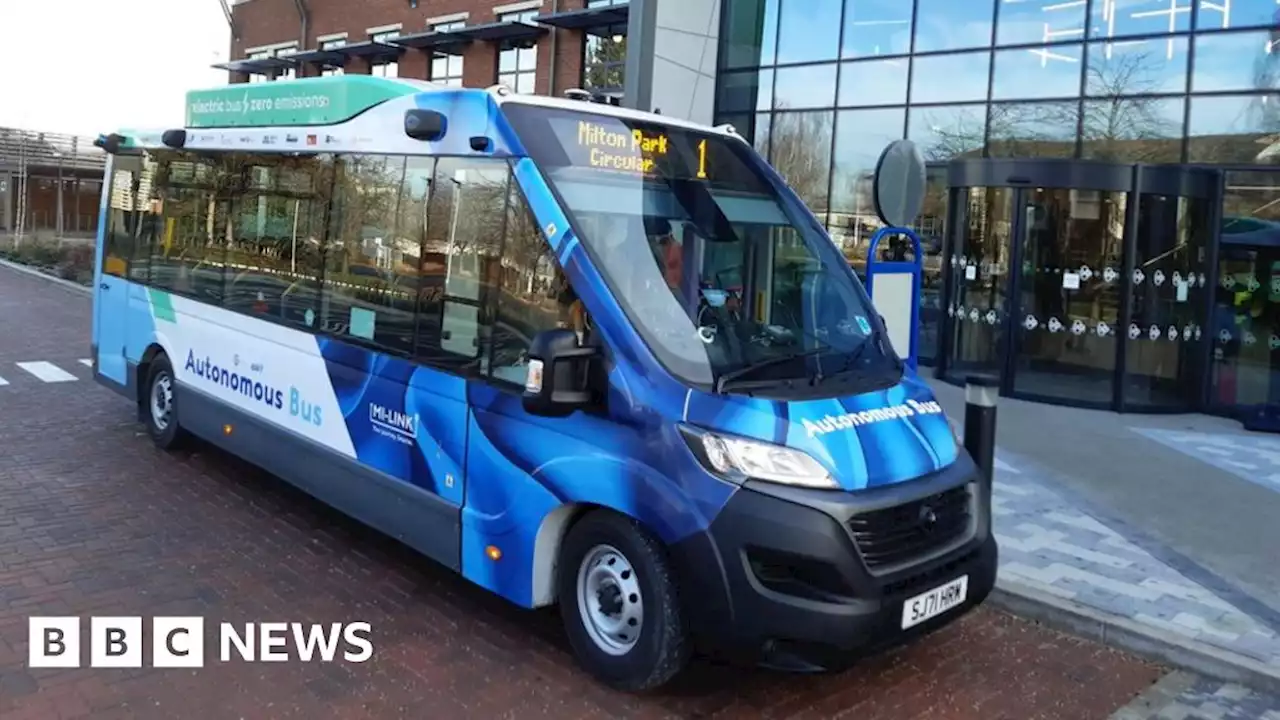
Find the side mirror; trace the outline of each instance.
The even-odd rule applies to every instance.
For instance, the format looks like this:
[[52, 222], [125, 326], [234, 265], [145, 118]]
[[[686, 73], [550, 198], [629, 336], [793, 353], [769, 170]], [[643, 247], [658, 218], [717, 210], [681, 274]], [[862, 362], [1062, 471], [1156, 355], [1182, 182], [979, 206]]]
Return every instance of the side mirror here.
[[566, 416], [591, 404], [592, 396], [589, 385], [589, 368], [598, 355], [598, 348], [579, 345], [576, 333], [570, 329], [558, 328], [541, 331], [533, 338], [528, 354], [528, 367], [524, 393], [522, 399], [524, 409], [532, 415], [559, 417]]

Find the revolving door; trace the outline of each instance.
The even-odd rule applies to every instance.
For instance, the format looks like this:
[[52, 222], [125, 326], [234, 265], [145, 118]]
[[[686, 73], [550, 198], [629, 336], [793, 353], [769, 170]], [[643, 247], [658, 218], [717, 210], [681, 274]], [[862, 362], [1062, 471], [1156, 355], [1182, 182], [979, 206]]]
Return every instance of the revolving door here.
[[953, 161], [948, 168], [950, 221], [944, 290], [946, 302], [938, 376], [959, 384], [974, 372], [999, 376], [1002, 394], [1051, 403], [1125, 411], [1187, 411], [1201, 408], [1206, 400], [1209, 342], [1208, 320], [1215, 272], [1213, 233], [1219, 183], [1216, 171], [1176, 166], [1132, 165], [1073, 160], [990, 159]]

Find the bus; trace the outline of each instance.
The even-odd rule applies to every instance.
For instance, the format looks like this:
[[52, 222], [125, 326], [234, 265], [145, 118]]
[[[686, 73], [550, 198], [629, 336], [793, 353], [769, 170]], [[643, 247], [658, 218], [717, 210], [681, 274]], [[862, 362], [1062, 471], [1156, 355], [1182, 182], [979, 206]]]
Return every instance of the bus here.
[[154, 443], [165, 450], [196, 439], [237, 455], [523, 608], [557, 607], [578, 664], [603, 684], [630, 692], [660, 687], [698, 654], [799, 672], [830, 671], [953, 622], [987, 598], [996, 577], [997, 547], [991, 528], [991, 490], [925, 382], [896, 353], [862, 283], [806, 205], [736, 131], [584, 100], [516, 94], [507, 88], [465, 89], [403, 79], [340, 75], [191, 91], [183, 128], [113, 132], [97, 140], [108, 155], [96, 265], [92, 344], [95, 378], [130, 401]]

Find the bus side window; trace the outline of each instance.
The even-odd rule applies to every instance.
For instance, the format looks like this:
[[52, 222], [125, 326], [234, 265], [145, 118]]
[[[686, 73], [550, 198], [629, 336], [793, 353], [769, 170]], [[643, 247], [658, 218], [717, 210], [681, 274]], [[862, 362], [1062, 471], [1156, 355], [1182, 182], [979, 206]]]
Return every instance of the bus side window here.
[[477, 158], [445, 157], [438, 160], [427, 211], [423, 264], [435, 272], [425, 276], [420, 298], [415, 357], [421, 362], [463, 375], [484, 374], [489, 357], [489, 340], [495, 331], [492, 320], [493, 293], [503, 266], [502, 242], [509, 169], [505, 160]]
[[586, 324], [585, 315], [556, 258], [532, 214], [518, 185], [513, 182], [510, 186], [501, 282], [497, 302], [492, 366], [490, 376], [498, 382], [522, 386], [526, 380], [527, 364], [526, 353], [534, 336], [544, 330]]
[[134, 280], [134, 263], [140, 203], [137, 198], [137, 184], [141, 177], [142, 161], [140, 157], [120, 155], [114, 159], [114, 168], [110, 182], [110, 190], [102, 269], [105, 274]]

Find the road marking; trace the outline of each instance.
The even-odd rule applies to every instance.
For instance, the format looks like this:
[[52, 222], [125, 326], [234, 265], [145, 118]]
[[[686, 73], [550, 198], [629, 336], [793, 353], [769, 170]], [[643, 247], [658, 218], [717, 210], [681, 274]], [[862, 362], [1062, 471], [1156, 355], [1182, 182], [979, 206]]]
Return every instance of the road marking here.
[[48, 383], [76, 381], [77, 377], [46, 361], [37, 361], [35, 362], [16, 363], [18, 367], [31, 374], [42, 381]]
[[93, 363], [92, 359], [81, 359], [77, 362], [87, 367], [92, 367]]
[[0, 386], [4, 386], [9, 384], [7, 380], [6, 380], [2, 377], [0, 377]]

